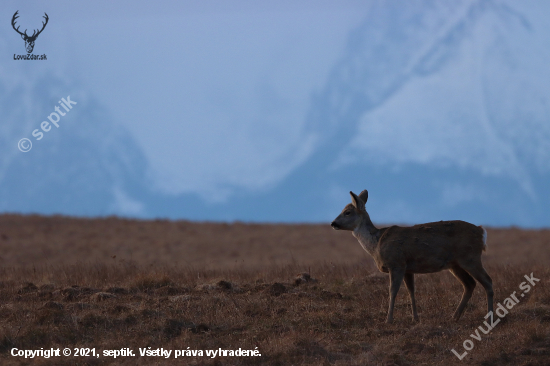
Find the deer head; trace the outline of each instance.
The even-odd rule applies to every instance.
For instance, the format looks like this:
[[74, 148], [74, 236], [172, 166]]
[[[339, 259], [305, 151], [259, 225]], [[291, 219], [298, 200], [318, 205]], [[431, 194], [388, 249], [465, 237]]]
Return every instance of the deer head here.
[[367, 213], [365, 208], [365, 204], [368, 199], [368, 194], [367, 190], [363, 190], [358, 196], [351, 192], [350, 193], [352, 199], [352, 203], [345, 206], [341, 213], [330, 225], [336, 230], [348, 230], [352, 231], [360, 225], [364, 219], [368, 218], [368, 222], [370, 223], [370, 218]]
[[33, 34], [30, 36], [27, 35], [27, 31], [26, 29], [23, 33], [19, 31], [19, 25], [17, 28], [15, 27], [16, 23], [16, 19], [19, 18], [18, 14], [18, 10], [16, 12], [12, 18], [12, 26], [15, 31], [20, 34], [22, 38], [25, 42], [25, 46], [28, 54], [32, 53], [34, 47], [35, 41], [38, 36], [44, 29], [47, 24], [49, 19], [47, 14], [45, 12], [45, 16], [42, 17], [45, 18], [45, 22], [43, 22], [43, 26], [41, 30], [37, 31], [38, 30], [34, 30]]

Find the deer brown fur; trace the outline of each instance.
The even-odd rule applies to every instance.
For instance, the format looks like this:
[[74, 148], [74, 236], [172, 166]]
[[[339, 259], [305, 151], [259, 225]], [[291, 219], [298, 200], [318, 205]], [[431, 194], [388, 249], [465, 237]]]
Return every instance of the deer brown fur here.
[[413, 319], [418, 321], [414, 291], [414, 274], [438, 272], [447, 269], [462, 283], [464, 290], [461, 301], [452, 317], [458, 322], [471, 296], [478, 280], [486, 291], [488, 313], [493, 311], [493, 295], [492, 280], [483, 267], [480, 254], [485, 250], [487, 234], [484, 228], [462, 221], [444, 221], [428, 223], [407, 227], [393, 226], [379, 229], [374, 226], [365, 208], [369, 193], [365, 190], [358, 196], [351, 192], [352, 201], [331, 224], [335, 230], [351, 230], [365, 251], [371, 255], [380, 271], [389, 273], [390, 281], [390, 298], [387, 323], [392, 323], [395, 299], [403, 279], [411, 299]]

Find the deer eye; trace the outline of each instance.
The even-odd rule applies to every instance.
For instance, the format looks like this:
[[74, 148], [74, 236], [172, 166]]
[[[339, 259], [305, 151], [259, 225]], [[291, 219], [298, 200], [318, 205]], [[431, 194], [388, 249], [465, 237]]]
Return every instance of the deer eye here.
[[349, 216], [350, 215], [350, 211], [345, 211], [344, 214], [344, 216]]

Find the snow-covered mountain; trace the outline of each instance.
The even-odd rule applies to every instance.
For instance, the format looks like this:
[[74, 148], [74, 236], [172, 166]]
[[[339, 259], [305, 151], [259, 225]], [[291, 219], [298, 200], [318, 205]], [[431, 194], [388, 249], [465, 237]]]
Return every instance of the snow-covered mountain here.
[[[172, 195], [152, 190], [146, 158], [129, 133], [110, 120], [108, 113], [90, 93], [58, 76], [24, 79], [5, 75], [0, 78], [0, 106], [5, 122], [0, 127], [0, 211], [101, 215], [114, 214], [144, 217], [164, 217], [209, 220], [298, 221], [330, 221], [349, 201], [349, 191], [370, 190], [367, 208], [375, 222], [415, 223], [451, 219], [462, 219], [480, 224], [499, 225], [546, 226], [550, 225], [550, 67], [550, 27], [546, 25], [550, 7], [541, 2], [471, 1], [373, 2], [363, 23], [349, 35], [347, 48], [333, 68], [324, 87], [314, 93], [302, 133], [305, 149], [300, 149], [300, 164], [296, 167], [296, 156], [288, 156], [294, 168], [262, 190], [251, 190], [229, 184], [224, 189], [225, 201], [207, 200], [197, 194]], [[74, 90], [70, 97], [79, 103], [62, 119], [60, 128], [51, 130], [38, 142], [30, 134], [68, 91]], [[21, 137], [31, 137], [34, 146], [28, 154], [17, 151], [17, 142]]]
[[[307, 177], [325, 192], [326, 207], [341, 207], [347, 190], [368, 188], [371, 193], [372, 219], [385, 222], [417, 222], [453, 218], [493, 224], [548, 225], [550, 219], [548, 185], [550, 181], [550, 124], [549, 93], [550, 78], [547, 27], [544, 20], [550, 9], [532, 8], [527, 3], [516, 10], [516, 3], [483, 0], [475, 1], [404, 3], [377, 2], [363, 25], [351, 35], [347, 53], [335, 68], [325, 89], [314, 101], [308, 121], [309, 131], [318, 134], [320, 143], [316, 152], [293, 180], [306, 181]], [[315, 196], [323, 193], [314, 188]]]

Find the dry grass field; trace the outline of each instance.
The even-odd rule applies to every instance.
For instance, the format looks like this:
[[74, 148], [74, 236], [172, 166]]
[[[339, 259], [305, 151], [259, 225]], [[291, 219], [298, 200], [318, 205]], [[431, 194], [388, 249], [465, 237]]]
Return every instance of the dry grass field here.
[[[384, 324], [388, 303], [388, 277], [375, 269], [372, 261], [349, 232], [335, 232], [327, 225], [290, 225], [201, 223], [162, 220], [150, 221], [7, 215], [0, 215], [0, 365], [241, 365], [256, 364], [279, 365], [550, 365], [550, 231], [488, 228], [488, 251], [483, 256], [485, 267], [494, 280], [495, 304], [502, 303], [515, 291], [519, 301], [487, 335], [477, 329], [484, 326], [486, 304], [485, 293], [479, 284], [459, 323], [450, 320], [463, 292], [460, 283], [448, 272], [415, 276], [420, 323], [412, 322], [408, 295], [403, 285], [398, 295], [393, 325]], [[99, 356], [65, 356], [26, 358], [11, 355], [14, 348], [21, 350], [78, 349], [94, 349]], [[190, 350], [257, 350], [262, 356], [187, 356]], [[172, 350], [170, 358], [140, 356], [140, 349]], [[135, 356], [106, 357], [104, 350], [132, 349]], [[541, 280], [526, 293], [519, 286], [531, 274]], [[451, 350], [463, 355], [466, 339], [474, 346], [460, 361]], [[176, 350], [184, 351], [182, 357], [174, 358]], [[301, 273], [308, 273], [312, 279], [296, 276]]]

